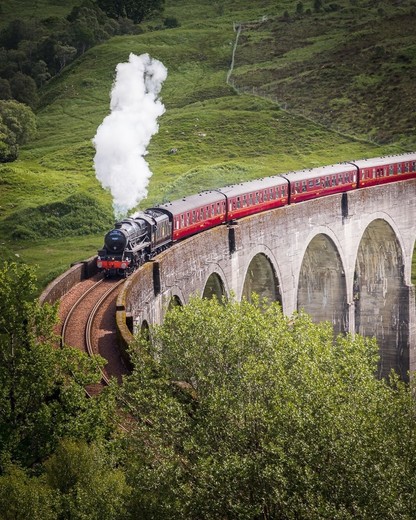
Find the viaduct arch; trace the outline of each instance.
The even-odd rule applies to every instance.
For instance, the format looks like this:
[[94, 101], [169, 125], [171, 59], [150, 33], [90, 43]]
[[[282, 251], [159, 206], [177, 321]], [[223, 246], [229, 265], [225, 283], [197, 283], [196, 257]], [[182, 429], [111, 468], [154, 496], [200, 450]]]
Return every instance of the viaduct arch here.
[[220, 226], [175, 245], [141, 268], [129, 278], [119, 298], [118, 309], [128, 317], [134, 331], [155, 323], [160, 323], [169, 305], [187, 303], [191, 296], [250, 298], [252, 291], [281, 303], [284, 313], [288, 315], [302, 308], [316, 321], [330, 320], [336, 332], [356, 332], [377, 338], [381, 352], [380, 375], [385, 377], [393, 367], [406, 379], [408, 370], [416, 370], [416, 327], [415, 288], [411, 282], [411, 267], [416, 238], [416, 179], [349, 192], [292, 205], [244, 218], [230, 226]]

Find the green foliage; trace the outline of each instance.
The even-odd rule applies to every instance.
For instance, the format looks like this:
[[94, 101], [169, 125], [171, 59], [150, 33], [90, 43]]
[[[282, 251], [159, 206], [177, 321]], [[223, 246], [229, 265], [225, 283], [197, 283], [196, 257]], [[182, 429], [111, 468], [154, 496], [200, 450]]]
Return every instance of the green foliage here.
[[53, 520], [57, 519], [59, 512], [59, 503], [57, 494], [39, 478], [31, 477], [20, 467], [12, 464], [6, 464], [4, 474], [0, 476], [0, 518], [3, 520]]
[[[93, 1], [84, 0], [81, 5], [74, 6], [66, 19], [50, 16], [41, 20], [30, 20], [14, 19], [0, 31], [0, 76], [9, 81], [12, 98], [36, 108], [38, 101], [37, 87], [41, 87], [47, 81], [89, 48], [105, 40], [118, 33], [137, 32], [134, 28], [125, 23], [120, 24], [116, 21], [109, 18]], [[0, 98], [8, 98], [7, 85], [4, 85]]]
[[21, 103], [11, 100], [9, 101], [0, 101], [0, 114], [4, 122], [11, 131], [15, 135], [17, 144], [21, 145], [26, 143], [36, 135], [36, 121], [34, 113], [28, 107]]
[[4, 124], [2, 116], [0, 114], [0, 162], [9, 162], [13, 161], [17, 158], [18, 154], [18, 147], [15, 134], [12, 132], [6, 124]]
[[113, 223], [112, 218], [98, 202], [88, 195], [77, 194], [70, 196], [62, 202], [57, 202], [34, 208], [29, 208], [13, 214], [4, 220], [4, 229], [10, 229], [9, 236], [14, 239], [21, 239], [30, 240], [49, 237], [60, 237], [64, 234], [68, 236], [93, 234], [107, 230]]
[[65, 436], [90, 440], [101, 438], [108, 433], [111, 423], [110, 417], [113, 410], [111, 391], [96, 400], [86, 401], [84, 386], [100, 379], [100, 375], [96, 368], [96, 362], [74, 349], [56, 349], [57, 339], [53, 331], [56, 320], [56, 308], [46, 304], [42, 306], [32, 297], [36, 288], [33, 269], [23, 264], [5, 263], [0, 272], [0, 455], [14, 461], [19, 461], [29, 466], [40, 461], [54, 450], [59, 440]]
[[175, 28], [180, 26], [180, 24], [176, 18], [174, 17], [168, 17], [164, 19], [164, 26], [169, 29], [171, 28]]
[[100, 8], [110, 16], [114, 18], [125, 17], [132, 19], [134, 23], [140, 23], [146, 18], [148, 18], [163, 11], [164, 0], [120, 0], [116, 2], [109, 0], [97, 0]]
[[29, 107], [21, 103], [11, 100], [0, 100], [0, 162], [9, 162], [16, 159], [19, 152], [19, 146], [33, 138], [36, 132], [36, 122], [35, 115]]
[[374, 378], [377, 362], [377, 349], [374, 342], [358, 336], [340, 336], [334, 341], [332, 329], [326, 324], [314, 325], [305, 314], [285, 318], [277, 304], [219, 302], [215, 300], [193, 300], [189, 306], [171, 309], [163, 325], [150, 331], [152, 342], [140, 339], [132, 352], [135, 368], [125, 387], [129, 413], [138, 418], [129, 447], [129, 473], [133, 489], [139, 490], [133, 499], [132, 510], [136, 517], [155, 518], [194, 518], [285, 519], [289, 518], [326, 519], [413, 518], [416, 483], [412, 467], [416, 461], [415, 426], [415, 406], [410, 389], [393, 378], [390, 385]]
[[9, 80], [1, 78], [0, 79], [0, 99], [5, 99], [3, 100], [9, 99], [12, 97]]
[[88, 445], [84, 442], [76, 442], [72, 440], [63, 440], [57, 450], [44, 465], [46, 472], [46, 480], [52, 489], [59, 493], [61, 514], [59, 518], [64, 519], [112, 520], [124, 518], [127, 512], [127, 497], [131, 491], [127, 485], [122, 471], [112, 468], [110, 459], [103, 449], [96, 445]]

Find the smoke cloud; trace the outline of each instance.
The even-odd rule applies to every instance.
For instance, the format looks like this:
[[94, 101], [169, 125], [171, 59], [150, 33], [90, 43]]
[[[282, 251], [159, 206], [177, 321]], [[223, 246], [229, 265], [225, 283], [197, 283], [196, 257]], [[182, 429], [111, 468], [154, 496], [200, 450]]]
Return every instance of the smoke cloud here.
[[96, 176], [104, 188], [110, 190], [113, 198], [113, 207], [116, 218], [123, 216], [147, 196], [147, 186], [152, 173], [144, 157], [151, 138], [158, 130], [157, 118], [164, 113], [165, 107], [157, 97], [167, 76], [167, 69], [160, 61], [151, 58], [148, 54], [136, 55], [131, 52], [128, 62], [117, 64], [116, 75], [111, 94], [110, 113], [98, 128], [93, 141], [96, 151], [94, 162]]

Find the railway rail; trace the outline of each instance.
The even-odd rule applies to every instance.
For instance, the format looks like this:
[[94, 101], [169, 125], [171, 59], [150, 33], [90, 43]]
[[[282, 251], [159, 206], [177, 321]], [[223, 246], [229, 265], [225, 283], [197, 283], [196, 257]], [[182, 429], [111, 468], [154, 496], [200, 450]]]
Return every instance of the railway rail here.
[[[109, 321], [114, 320], [114, 314], [110, 311], [115, 302], [116, 294], [124, 279], [119, 280], [100, 278], [87, 288], [83, 287], [77, 289], [81, 291], [80, 296], [74, 301], [70, 303], [70, 307], [62, 321], [61, 340], [61, 346], [65, 344], [78, 349], [90, 355], [99, 354], [107, 359], [107, 364], [105, 368], [98, 366], [101, 376], [101, 383], [89, 386], [86, 390], [87, 394], [91, 396], [100, 392], [104, 386], [109, 384], [110, 377], [114, 376], [120, 379], [122, 374], [127, 372], [118, 353], [114, 335], [110, 334], [110, 338], [106, 338], [111, 344], [104, 356], [94, 338], [99, 335], [101, 326], [107, 329], [112, 327]], [[100, 320], [96, 319], [103, 311], [103, 307], [108, 316]]]

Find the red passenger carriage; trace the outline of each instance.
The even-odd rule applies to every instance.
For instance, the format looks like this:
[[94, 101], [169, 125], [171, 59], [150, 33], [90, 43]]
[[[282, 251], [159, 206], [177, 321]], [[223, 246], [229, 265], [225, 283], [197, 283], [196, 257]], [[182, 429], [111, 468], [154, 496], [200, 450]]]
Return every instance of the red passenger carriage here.
[[218, 191], [207, 191], [178, 200], [160, 205], [156, 209], [167, 213], [172, 221], [172, 241], [176, 241], [212, 227], [222, 224], [226, 219], [226, 201], [225, 196]]
[[285, 205], [288, 201], [288, 183], [282, 176], [274, 176], [225, 187], [217, 190], [227, 198], [227, 221], [244, 217], [259, 212], [268, 210]]
[[340, 164], [293, 172], [284, 175], [284, 178], [289, 182], [290, 186], [289, 204], [333, 194], [340, 193], [351, 190], [357, 187], [357, 168], [347, 162]]
[[354, 161], [353, 162], [359, 170], [359, 178], [358, 187], [362, 188], [370, 186], [414, 178], [416, 177], [416, 153], [411, 153], [398, 156], [391, 156]]

